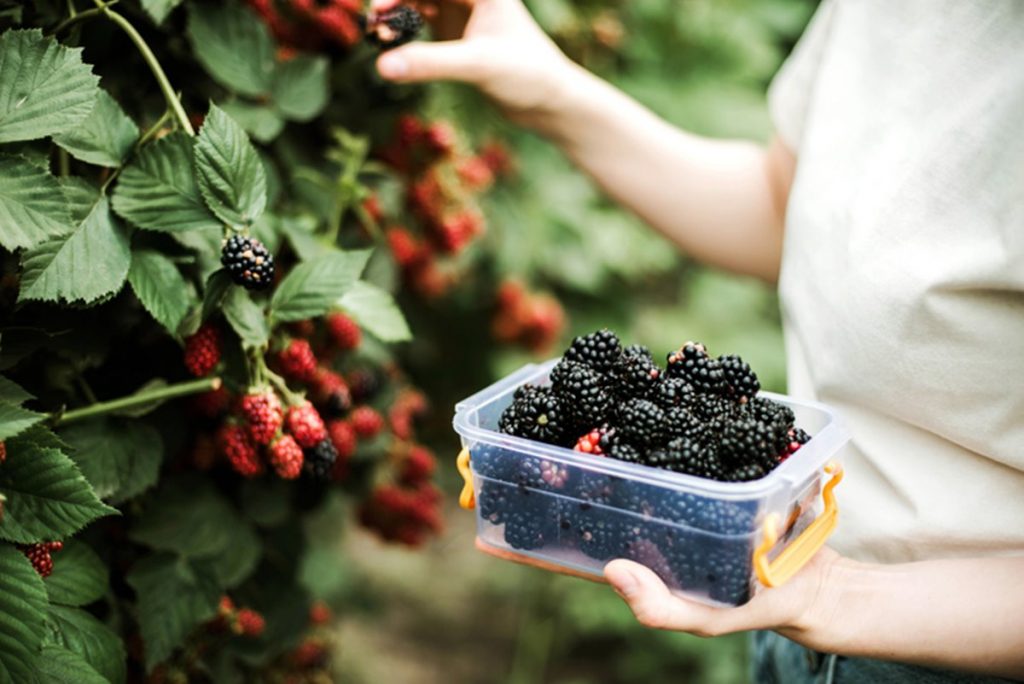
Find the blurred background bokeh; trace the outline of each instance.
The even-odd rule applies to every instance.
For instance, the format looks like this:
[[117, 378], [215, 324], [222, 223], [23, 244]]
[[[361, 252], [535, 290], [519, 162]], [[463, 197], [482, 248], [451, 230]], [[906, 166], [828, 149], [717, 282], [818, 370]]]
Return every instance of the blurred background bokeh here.
[[[496, 561], [473, 550], [474, 518], [454, 503], [461, 483], [453, 465], [459, 444], [449, 425], [453, 403], [527, 362], [556, 355], [572, 336], [607, 326], [631, 343], [642, 343], [661, 354], [688, 339], [702, 340], [715, 353], [740, 353], [756, 369], [766, 390], [784, 390], [784, 359], [776, 296], [769, 286], [701, 267], [682, 256], [633, 217], [613, 206], [547, 142], [509, 127], [477, 93], [456, 85], [436, 85], [427, 89], [426, 115], [449, 121], [480, 145], [497, 137], [507, 141], [515, 171], [485, 199], [488, 233], [471, 247], [475, 266], [460, 273], [461, 282], [442, 299], [408, 301], [404, 307], [417, 340], [402, 352], [415, 381], [428, 394], [434, 412], [425, 439], [443, 459], [441, 483], [447, 496], [445, 534], [417, 552], [383, 544], [362, 530], [339, 526], [329, 510], [322, 515], [323, 539], [340, 539], [307, 558], [307, 582], [338, 609], [338, 681], [416, 684], [490, 682], [572, 684], [630, 682], [746, 682], [748, 641], [741, 635], [708, 640], [642, 629], [608, 587]], [[528, 3], [535, 16], [573, 58], [613, 82], [671, 122], [703, 135], [767, 140], [771, 132], [764, 93], [771, 78], [800, 35], [816, 4], [811, 0], [534, 0]], [[540, 299], [545, 337], [512, 343], [497, 321], [507, 314], [496, 301], [495, 283]], [[318, 553], [332, 569], [340, 552], [344, 556], [345, 572], [317, 572]], [[565, 312], [565, 327], [544, 308], [553, 301]], [[685, 184], [687, 177], [660, 179], [660, 183]]]

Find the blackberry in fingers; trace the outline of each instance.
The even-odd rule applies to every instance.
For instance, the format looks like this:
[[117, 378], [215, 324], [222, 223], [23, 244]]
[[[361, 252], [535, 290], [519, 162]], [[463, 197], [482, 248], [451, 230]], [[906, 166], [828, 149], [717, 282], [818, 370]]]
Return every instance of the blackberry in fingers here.
[[364, 28], [364, 33], [367, 41], [383, 50], [391, 49], [412, 41], [422, 30], [424, 23], [421, 14], [411, 7], [404, 5], [399, 5], [379, 13], [371, 13], [362, 18], [361, 22]]
[[749, 365], [738, 355], [724, 355], [719, 357], [718, 364], [722, 372], [725, 384], [726, 394], [735, 400], [744, 403], [754, 398], [760, 390], [760, 384], [758, 378]]
[[274, 259], [262, 242], [255, 238], [238, 235], [234, 235], [223, 243], [221, 255], [221, 263], [228, 270], [233, 282], [250, 290], [264, 290], [272, 284], [275, 271]]
[[614, 333], [607, 329], [602, 329], [585, 336], [576, 337], [564, 355], [564, 359], [582, 363], [601, 373], [609, 372], [622, 353], [620, 340]]
[[724, 382], [723, 372], [717, 360], [709, 357], [703, 344], [695, 342], [688, 342], [679, 349], [668, 354], [666, 374], [670, 377], [680, 377], [688, 381], [697, 392], [705, 394], [717, 394], [723, 390]]

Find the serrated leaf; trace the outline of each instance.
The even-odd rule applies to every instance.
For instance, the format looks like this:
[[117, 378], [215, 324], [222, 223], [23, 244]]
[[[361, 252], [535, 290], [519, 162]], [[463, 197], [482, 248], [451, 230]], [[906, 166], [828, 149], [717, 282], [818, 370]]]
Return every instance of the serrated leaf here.
[[108, 200], [104, 197], [97, 202], [89, 215], [70, 236], [45, 243], [25, 253], [22, 259], [23, 271], [19, 301], [33, 300], [89, 304], [119, 291], [127, 276], [131, 262], [131, 255], [126, 232], [110, 211]]
[[182, 0], [141, 0], [142, 6], [157, 24], [161, 24], [164, 20], [174, 8], [181, 4]]
[[234, 225], [251, 225], [262, 213], [266, 204], [266, 177], [261, 161], [242, 128], [223, 111], [212, 103], [195, 143], [195, 165], [198, 187], [210, 210], [225, 222]]
[[21, 433], [17, 436], [6, 440], [7, 449], [35, 448], [40, 449], [51, 448], [63, 451], [69, 449], [68, 445], [43, 423], [39, 423]]
[[0, 684], [14, 684], [31, 680], [31, 676], [39, 662], [38, 650], [45, 633], [44, 623], [47, 606], [46, 592], [41, 578], [24, 555], [13, 546], [0, 543]]
[[331, 308], [356, 282], [365, 267], [370, 254], [369, 250], [336, 252], [325, 255], [314, 260], [298, 264], [278, 286], [271, 300], [271, 327], [281, 322], [300, 320], [320, 316]]
[[48, 612], [46, 644], [64, 648], [76, 654], [107, 681], [117, 684], [121, 684], [126, 678], [125, 666], [126, 656], [122, 641], [116, 633], [89, 613], [79, 608], [51, 605]]
[[94, 520], [118, 512], [100, 501], [75, 464], [58, 449], [37, 447], [26, 443], [23, 448], [9, 448], [4, 468], [0, 468], [0, 488], [7, 497], [3, 518], [0, 522], [0, 538], [17, 543], [32, 543], [69, 537]]
[[257, 305], [243, 288], [235, 286], [229, 290], [223, 302], [223, 312], [229, 323], [242, 340], [244, 346], [258, 348], [266, 345], [269, 339], [269, 329], [265, 313], [261, 307]]
[[130, 152], [139, 135], [139, 130], [135, 124], [123, 111], [116, 101], [105, 90], [100, 90], [95, 106], [89, 116], [74, 129], [53, 138], [54, 142], [66, 150], [74, 157], [85, 162], [101, 166], [112, 167], [120, 166]]
[[291, 510], [290, 503], [290, 488], [287, 483], [279, 479], [267, 479], [247, 480], [242, 483], [240, 494], [240, 505], [244, 514], [255, 523], [263, 527], [276, 527], [281, 525], [288, 519]]
[[189, 285], [173, 262], [161, 253], [154, 250], [141, 250], [133, 253], [128, 278], [134, 292], [147, 311], [171, 334], [175, 334], [182, 320], [189, 310], [191, 302]]
[[233, 532], [233, 523], [237, 518], [237, 514], [224, 498], [207, 481], [194, 478], [181, 478], [162, 486], [150, 499], [146, 509], [130, 533], [130, 537], [135, 541], [160, 551], [171, 551], [187, 557], [209, 557], [217, 554], [229, 546]]
[[280, 228], [299, 257], [303, 261], [309, 261], [321, 256], [333, 249], [324, 244], [314, 233], [316, 226], [316, 220], [309, 215], [293, 217], [282, 217], [279, 222]]
[[249, 578], [255, 570], [263, 554], [262, 542], [253, 529], [235, 516], [233, 520], [233, 533], [230, 537], [228, 546], [215, 556], [210, 559], [211, 566], [217, 577], [218, 582], [224, 587], [229, 589], [236, 587]]
[[329, 99], [329, 85], [328, 62], [327, 58], [299, 55], [293, 58], [278, 64], [273, 80], [273, 102], [278, 111], [288, 119], [303, 122], [311, 120], [322, 112]]
[[359, 325], [384, 342], [399, 342], [411, 339], [411, 332], [405, 319], [391, 294], [375, 286], [359, 280], [338, 302], [339, 306], [352, 316]]
[[11, 403], [5, 400], [0, 400], [0, 441], [12, 438], [28, 429], [42, 420], [47, 416]]
[[191, 4], [187, 32], [197, 58], [214, 80], [227, 89], [240, 94], [251, 96], [261, 96], [269, 93], [275, 66], [274, 59], [274, 42], [267, 27], [256, 14], [234, 0], [204, 4]]
[[99, 79], [81, 59], [82, 48], [66, 48], [52, 38], [44, 37], [40, 29], [26, 30], [8, 30], [0, 36], [0, 143], [41, 138], [71, 130], [89, 114], [96, 101]]
[[7, 402], [13, 404], [19, 405], [28, 400], [35, 397], [7, 377], [0, 376], [0, 401]]
[[72, 448], [71, 455], [100, 498], [116, 503], [124, 501], [144, 492], [156, 482], [163, 457], [163, 444], [158, 431], [153, 427], [134, 420], [121, 421], [98, 419], [70, 425], [60, 430], [60, 434]]
[[46, 169], [35, 165], [23, 157], [0, 156], [0, 245], [9, 250], [34, 247], [45, 241], [72, 232], [73, 225], [67, 201], [56, 178]]
[[251, 137], [261, 143], [267, 143], [273, 141], [282, 131], [285, 123], [283, 119], [268, 106], [240, 101], [225, 102], [221, 105], [224, 111], [233, 119], [238, 122]]
[[69, 606], [83, 606], [98, 600], [107, 592], [109, 579], [106, 566], [88, 544], [74, 539], [64, 542], [64, 547], [60, 552], [53, 555], [53, 573], [44, 582], [51, 603]]
[[49, 645], [43, 647], [42, 653], [34, 679], [38, 684], [109, 684], [109, 680], [101, 675], [89, 665], [83, 657], [61, 646]]
[[127, 581], [136, 590], [138, 617], [145, 649], [145, 657], [147, 670], [164, 661], [182, 644], [196, 626], [214, 617], [222, 589], [209, 568], [201, 564], [194, 564], [170, 554], [162, 553], [141, 559], [128, 574]]
[[183, 133], [174, 133], [145, 146], [124, 170], [119, 179], [113, 195], [113, 208], [121, 216], [140, 228], [166, 232], [177, 232], [208, 228], [220, 228], [221, 224], [204, 203], [195, 178], [192, 138]]
[[99, 190], [83, 178], [78, 176], [68, 176], [57, 178], [66, 200], [72, 226], [77, 226], [83, 222], [93, 210], [99, 199]]
[[219, 269], [210, 275], [206, 283], [202, 307], [202, 313], [201, 317], [203, 321], [209, 319], [214, 313], [220, 309], [226, 296], [233, 284], [230, 275], [226, 269]]

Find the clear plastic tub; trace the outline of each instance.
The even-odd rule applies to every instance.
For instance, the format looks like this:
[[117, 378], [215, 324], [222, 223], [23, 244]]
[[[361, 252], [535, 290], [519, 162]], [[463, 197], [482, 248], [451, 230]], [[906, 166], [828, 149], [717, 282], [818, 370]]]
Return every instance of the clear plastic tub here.
[[[630, 558], [654, 570], [675, 593], [709, 604], [734, 606], [745, 603], [762, 586], [776, 586], [788, 580], [822, 545], [835, 527], [837, 511], [832, 491], [843, 475], [836, 458], [849, 437], [828, 407], [763, 393], [793, 408], [797, 424], [813, 436], [811, 440], [767, 476], [754, 482], [725, 483], [585, 454], [500, 433], [496, 430], [501, 413], [511, 403], [514, 390], [523, 383], [545, 384], [557, 359], [540, 365], [529, 365], [456, 405], [454, 427], [463, 442], [458, 466], [467, 482], [460, 501], [464, 507], [477, 509], [477, 548], [498, 557], [602, 581], [604, 564], [615, 558]], [[524, 487], [516, 472], [524, 466], [541, 470], [543, 485]]]

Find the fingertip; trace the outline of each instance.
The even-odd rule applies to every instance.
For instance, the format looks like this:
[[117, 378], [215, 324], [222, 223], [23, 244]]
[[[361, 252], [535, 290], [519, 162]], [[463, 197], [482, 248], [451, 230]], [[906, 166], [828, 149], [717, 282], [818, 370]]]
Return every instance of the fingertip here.
[[630, 561], [618, 559], [607, 564], [604, 569], [604, 575], [614, 590], [624, 598], [628, 599], [636, 594], [641, 589], [641, 580], [636, 574], [634, 568], [638, 565]]
[[383, 54], [378, 57], [377, 64], [377, 70], [383, 78], [391, 80], [400, 80], [408, 76], [409, 72], [409, 66], [407, 58], [399, 51], [391, 51]]

